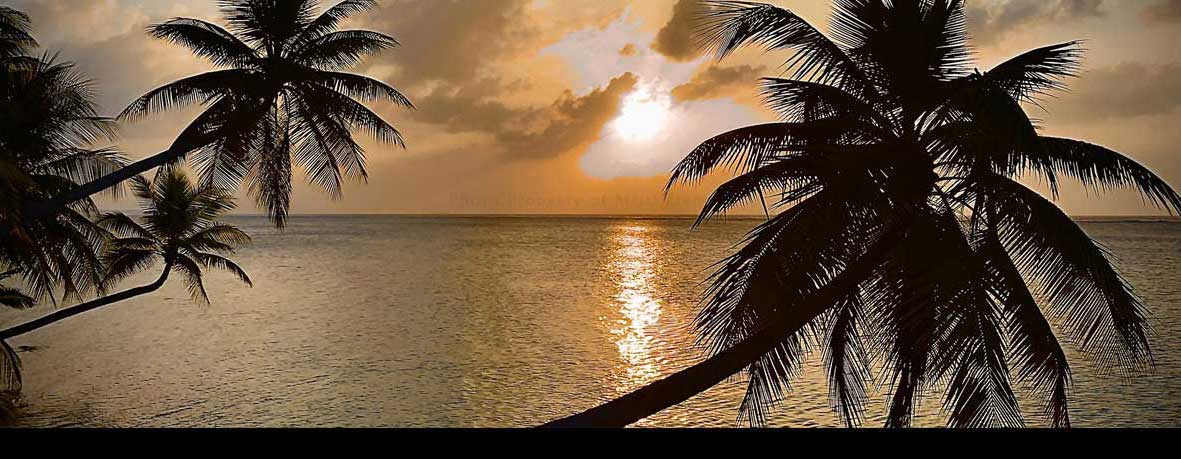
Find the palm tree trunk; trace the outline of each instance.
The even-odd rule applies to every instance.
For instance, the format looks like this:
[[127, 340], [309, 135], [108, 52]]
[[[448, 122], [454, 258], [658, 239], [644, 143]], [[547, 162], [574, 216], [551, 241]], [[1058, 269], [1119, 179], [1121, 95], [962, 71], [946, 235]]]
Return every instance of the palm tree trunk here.
[[109, 189], [135, 176], [169, 163], [184, 155], [186, 150], [174, 147], [152, 156], [128, 165], [102, 177], [47, 200], [34, 203], [24, 210], [27, 218], [34, 219], [44, 218], [75, 202]]
[[614, 400], [580, 413], [546, 423], [540, 427], [562, 428], [571, 427], [605, 427], [622, 428], [678, 404], [722, 382], [756, 361], [832, 306], [837, 301], [869, 277], [896, 243], [897, 235], [888, 233], [868, 252], [841, 274], [786, 314], [769, 324], [760, 331], [732, 347], [706, 360]]
[[135, 297], [151, 293], [161, 288], [167, 279], [172, 266], [165, 266], [164, 271], [157, 280], [150, 284], [130, 289], [57, 311], [37, 319], [0, 331], [0, 342], [44, 327], [63, 320], [101, 307]]

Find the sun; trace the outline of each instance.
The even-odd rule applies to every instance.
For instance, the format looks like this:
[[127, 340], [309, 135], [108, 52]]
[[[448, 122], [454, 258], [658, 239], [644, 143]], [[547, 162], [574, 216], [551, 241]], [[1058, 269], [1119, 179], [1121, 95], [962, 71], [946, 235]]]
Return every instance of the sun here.
[[654, 139], [664, 131], [667, 126], [671, 110], [671, 100], [669, 96], [658, 91], [651, 85], [639, 87], [623, 99], [619, 117], [612, 123], [612, 127], [617, 134], [624, 139], [631, 141], [646, 141]]

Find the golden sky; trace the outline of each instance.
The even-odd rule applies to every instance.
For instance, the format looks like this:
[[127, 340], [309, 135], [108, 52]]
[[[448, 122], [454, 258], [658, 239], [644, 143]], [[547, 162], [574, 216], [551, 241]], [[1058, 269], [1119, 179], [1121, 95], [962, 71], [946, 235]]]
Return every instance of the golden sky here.
[[[411, 97], [420, 109], [413, 113], [388, 106], [373, 107], [407, 136], [408, 150], [368, 144], [370, 183], [349, 185], [339, 202], [308, 184], [297, 185], [293, 208], [296, 213], [479, 213], [694, 214], [710, 190], [708, 186], [676, 191], [666, 200], [661, 193], [669, 168], [702, 139], [740, 126], [774, 119], [758, 105], [756, 81], [759, 76], [775, 76], [787, 55], [748, 50], [720, 63], [698, 55], [690, 42], [691, 0], [384, 0], [377, 10], [355, 19], [351, 25], [393, 34], [403, 45], [355, 70], [391, 83]], [[1181, 0], [967, 0], [970, 30], [981, 70], [1033, 47], [1084, 38], [1088, 52], [1081, 78], [1070, 82], [1072, 91], [1030, 109], [1047, 133], [1100, 143], [1139, 160], [1175, 185], [1181, 184], [1181, 77]], [[137, 96], [158, 85], [208, 68], [185, 50], [146, 37], [145, 26], [179, 15], [218, 21], [215, 0], [12, 0], [5, 2], [32, 14], [37, 36], [47, 50], [73, 61], [99, 84], [103, 108], [112, 115]], [[190, 109], [123, 126], [118, 145], [134, 158], [162, 151], [195, 112]], [[1157, 213], [1130, 193], [1113, 193], [1100, 198], [1068, 186], [1059, 204], [1075, 215], [1125, 215]], [[792, 9], [826, 31], [829, 1], [781, 0], [771, 2]], [[254, 212], [246, 198], [243, 211]]]

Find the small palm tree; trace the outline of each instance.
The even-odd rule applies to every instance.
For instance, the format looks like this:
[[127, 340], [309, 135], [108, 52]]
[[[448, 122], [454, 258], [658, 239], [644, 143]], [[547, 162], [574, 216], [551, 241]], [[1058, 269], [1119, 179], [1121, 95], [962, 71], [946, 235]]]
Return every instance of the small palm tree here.
[[[124, 300], [154, 292], [163, 286], [171, 273], [181, 274], [195, 301], [207, 304], [208, 300], [202, 279], [205, 269], [216, 268], [231, 272], [248, 285], [252, 283], [244, 270], [225, 256], [234, 253], [236, 247], [249, 242], [249, 236], [235, 227], [219, 222], [219, 218], [235, 206], [232, 196], [220, 188], [208, 186], [195, 186], [182, 172], [167, 168], [154, 182], [138, 177], [132, 179], [132, 188], [141, 205], [143, 216], [140, 223], [121, 213], [107, 213], [98, 222], [114, 236], [103, 262], [108, 267], [102, 283], [104, 288], [159, 263], [164, 264], [159, 277], [152, 283], [126, 290], [60, 310], [35, 320], [0, 331], [0, 342], [86, 312]], [[0, 376], [14, 375], [19, 389], [19, 374], [15, 353], [0, 354]]]
[[1050, 200], [1015, 181], [1019, 177], [1040, 177], [1056, 196], [1059, 177], [1075, 178], [1096, 192], [1118, 187], [1134, 189], [1162, 208], [1181, 213], [1181, 198], [1154, 173], [1115, 151], [1081, 141], [1040, 135], [1021, 105], [1062, 86], [1062, 79], [1075, 74], [1080, 51], [1074, 42], [1031, 50], [984, 73], [972, 70], [961, 0], [853, 0], [836, 2], [829, 39], [788, 9], [745, 2], [704, 2], [703, 39], [722, 57], [747, 44], [796, 51], [787, 63], [795, 77], [762, 80], [767, 103], [784, 121], [738, 129], [704, 142], [674, 169], [669, 185], [694, 182], [717, 169], [733, 168], [739, 176], [717, 188], [706, 204], [698, 223], [767, 194], [781, 212], [750, 233], [745, 245], [720, 265], [696, 325], [713, 358], [588, 412], [553, 422], [550, 426], [623, 426], [680, 402], [745, 369], [750, 381], [739, 414], [755, 426], [765, 424], [768, 408], [780, 402], [810, 349], [823, 348], [834, 409], [850, 427], [861, 423], [873, 370], [881, 368], [892, 388], [886, 426], [909, 427], [922, 394], [941, 388], [950, 427], [1024, 426], [1012, 382], [1023, 382], [1038, 398], [1048, 425], [1067, 428], [1070, 367], [1054, 328], [1070, 336], [1102, 366], [1132, 371], [1152, 364], [1146, 307], [1111, 263], [1106, 252]]
[[174, 163], [190, 153], [204, 183], [236, 190], [245, 179], [259, 205], [266, 208], [276, 225], [283, 226], [289, 207], [293, 164], [303, 167], [310, 179], [338, 198], [344, 177], [366, 178], [364, 151], [354, 138], [353, 131], [365, 131], [378, 141], [405, 147], [401, 133], [360, 102], [387, 101], [401, 107], [414, 108], [411, 102], [393, 87], [369, 77], [342, 71], [360, 63], [366, 57], [399, 46], [395, 39], [382, 33], [363, 30], [336, 30], [347, 17], [374, 7], [377, 0], [345, 0], [317, 15], [317, 0], [221, 0], [221, 13], [229, 29], [200, 19], [179, 18], [149, 27], [151, 36], [185, 46], [220, 69], [157, 87], [129, 105], [119, 117], [132, 121], [153, 113], [200, 103], [206, 109], [179, 136], [169, 149], [34, 207], [36, 213], [51, 212], [65, 204], [93, 194], [156, 167]]

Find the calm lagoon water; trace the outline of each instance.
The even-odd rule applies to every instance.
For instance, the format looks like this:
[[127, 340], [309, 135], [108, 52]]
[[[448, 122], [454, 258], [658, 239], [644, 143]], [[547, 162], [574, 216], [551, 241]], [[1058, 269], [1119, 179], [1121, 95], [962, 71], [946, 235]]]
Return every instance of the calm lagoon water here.
[[[236, 257], [256, 281], [253, 290], [220, 273], [208, 277], [211, 306], [194, 306], [178, 281], [155, 294], [97, 311], [14, 340], [23, 351], [26, 380], [20, 426], [177, 427], [208, 426], [529, 426], [595, 405], [698, 361], [691, 327], [703, 278], [757, 220], [735, 219], [690, 232], [691, 220], [630, 218], [356, 217], [295, 217], [286, 231], [277, 233], [260, 217], [235, 217], [257, 240]], [[1108, 221], [1085, 223], [1085, 228], [1109, 247], [1157, 317], [1156, 371], [1129, 381], [1097, 376], [1083, 358], [1072, 356], [1076, 372], [1071, 415], [1078, 426], [1136, 427], [1181, 426], [1181, 223]], [[644, 426], [733, 426], [743, 384], [733, 380], [644, 422]], [[774, 426], [840, 426], [828, 402], [822, 367], [817, 355], [772, 420]], [[921, 425], [942, 425], [938, 399], [930, 396], [922, 407]], [[878, 425], [887, 399], [879, 393], [869, 407], [869, 424]], [[46, 312], [41, 310], [28, 313], [0, 312], [0, 324], [12, 324]]]

